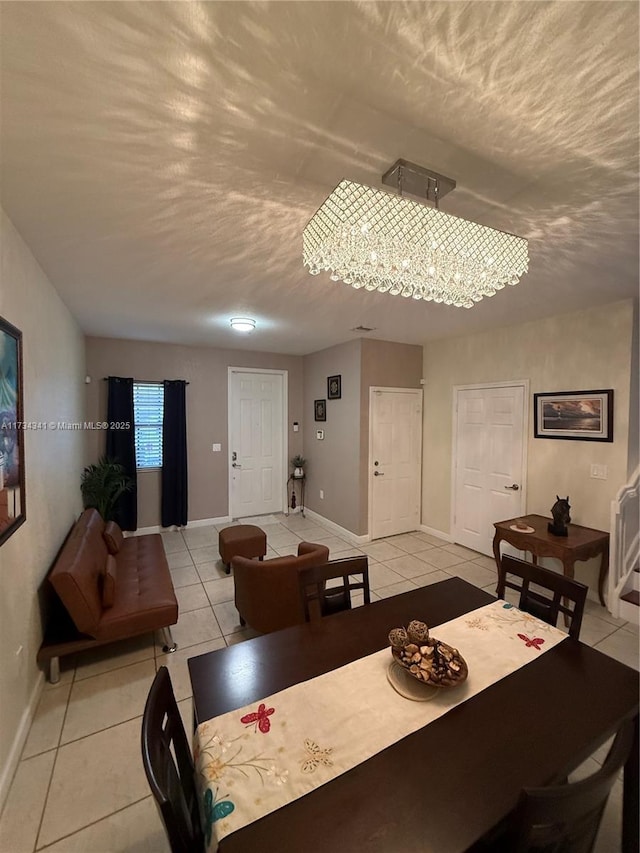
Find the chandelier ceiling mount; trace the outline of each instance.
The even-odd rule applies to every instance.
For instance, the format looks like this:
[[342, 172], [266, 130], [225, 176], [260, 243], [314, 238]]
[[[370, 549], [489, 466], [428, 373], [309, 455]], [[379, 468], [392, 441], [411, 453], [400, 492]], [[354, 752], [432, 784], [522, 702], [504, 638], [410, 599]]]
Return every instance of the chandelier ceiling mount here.
[[406, 193], [415, 196], [423, 201], [432, 201], [437, 206], [440, 199], [456, 188], [456, 180], [405, 160], [399, 159], [382, 175], [382, 183], [396, 189], [401, 196]]

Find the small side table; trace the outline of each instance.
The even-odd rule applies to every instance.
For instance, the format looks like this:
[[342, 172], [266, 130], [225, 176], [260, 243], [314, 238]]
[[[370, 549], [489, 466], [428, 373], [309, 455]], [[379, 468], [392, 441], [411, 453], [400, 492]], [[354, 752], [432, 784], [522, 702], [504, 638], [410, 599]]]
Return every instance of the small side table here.
[[[559, 559], [562, 563], [565, 576], [574, 579], [574, 562], [583, 561], [601, 555], [601, 561], [598, 585], [599, 602], [605, 607], [603, 592], [604, 583], [609, 567], [609, 533], [573, 524], [568, 525], [568, 537], [558, 537], [548, 531], [547, 526], [552, 519], [537, 515], [529, 515], [494, 523], [495, 531], [493, 542], [493, 549], [498, 569], [500, 571], [500, 542], [504, 540], [519, 550], [530, 552], [536, 566], [539, 557], [553, 557]], [[535, 529], [533, 533], [525, 533], [511, 528], [518, 521]]]
[[299, 484], [300, 488], [300, 496], [298, 502], [298, 506], [300, 507], [301, 515], [304, 519], [305, 515], [305, 489], [306, 475], [301, 477], [296, 477], [291, 474], [287, 481], [287, 485], [291, 484], [291, 496], [288, 496], [289, 505], [291, 508], [292, 498], [296, 491], [296, 484]]

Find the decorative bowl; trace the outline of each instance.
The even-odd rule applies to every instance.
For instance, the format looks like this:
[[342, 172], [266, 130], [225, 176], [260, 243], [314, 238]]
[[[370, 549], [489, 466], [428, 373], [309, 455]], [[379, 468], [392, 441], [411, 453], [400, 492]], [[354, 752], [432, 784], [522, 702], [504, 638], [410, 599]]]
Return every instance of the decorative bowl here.
[[468, 678], [468, 665], [458, 650], [441, 641], [429, 636], [429, 630], [425, 624], [416, 620], [406, 628], [394, 629], [390, 632], [389, 639], [394, 660], [419, 682], [437, 688], [460, 686]]

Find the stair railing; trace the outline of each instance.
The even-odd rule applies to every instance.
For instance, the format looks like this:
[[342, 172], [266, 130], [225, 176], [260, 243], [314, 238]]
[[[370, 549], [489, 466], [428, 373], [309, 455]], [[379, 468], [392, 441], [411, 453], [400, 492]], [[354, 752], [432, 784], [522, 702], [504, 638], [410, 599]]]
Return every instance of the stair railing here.
[[639, 487], [640, 465], [628, 483], [621, 487], [611, 505], [611, 516], [610, 563], [608, 585], [608, 598], [607, 607], [613, 616], [619, 616], [620, 602], [627, 580], [637, 564], [640, 552], [640, 514]]

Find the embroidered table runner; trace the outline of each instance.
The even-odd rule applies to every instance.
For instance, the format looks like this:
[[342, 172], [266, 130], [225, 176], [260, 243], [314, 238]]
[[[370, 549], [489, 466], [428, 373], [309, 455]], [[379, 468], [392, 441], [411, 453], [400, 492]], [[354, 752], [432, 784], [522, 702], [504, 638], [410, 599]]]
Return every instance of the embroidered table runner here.
[[469, 666], [468, 680], [457, 688], [441, 689], [431, 702], [414, 702], [399, 695], [387, 681], [387, 670], [392, 659], [389, 647], [310, 680], [295, 685], [244, 708], [227, 713], [201, 724], [196, 731], [194, 750], [197, 776], [202, 792], [208, 850], [215, 850], [221, 838], [306, 794], [445, 714], [452, 708], [535, 659], [567, 637], [565, 633], [500, 600], [433, 628], [432, 634], [460, 651]]

